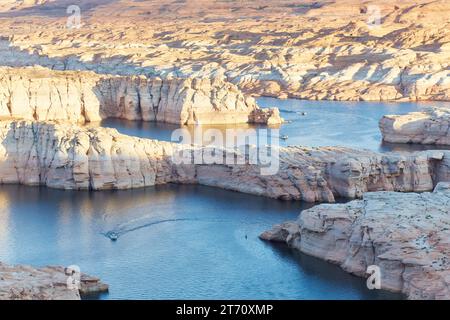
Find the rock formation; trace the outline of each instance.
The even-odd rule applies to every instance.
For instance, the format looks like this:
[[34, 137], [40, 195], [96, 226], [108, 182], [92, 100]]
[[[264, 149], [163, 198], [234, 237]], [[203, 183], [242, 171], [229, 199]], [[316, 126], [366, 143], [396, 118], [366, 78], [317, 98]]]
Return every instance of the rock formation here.
[[381, 277], [381, 288], [403, 293], [410, 299], [450, 299], [450, 184], [441, 182], [433, 193], [403, 193], [385, 192], [365, 193], [363, 200], [357, 200], [344, 204], [323, 204], [303, 211], [295, 222], [289, 222], [276, 226], [271, 230], [263, 233], [260, 237], [265, 240], [284, 242], [294, 249], [339, 265], [346, 271], [364, 277], [368, 267], [374, 265], [380, 267]]
[[19, 183], [29, 185], [43, 185], [54, 188], [69, 189], [128, 189], [167, 183], [195, 183], [274, 198], [302, 200], [310, 202], [333, 202], [337, 197], [354, 198], [361, 197], [365, 191], [391, 191], [414, 192], [430, 191], [440, 181], [450, 181], [450, 151], [427, 151], [409, 154], [387, 153], [383, 154], [340, 147], [292, 147], [282, 148], [273, 146], [267, 160], [251, 161], [248, 156], [268, 152], [265, 148], [258, 149], [254, 146], [247, 146], [247, 150], [173, 143], [133, 137], [120, 134], [114, 129], [94, 127], [88, 128], [66, 123], [0, 120], [0, 183]]
[[138, 75], [152, 75], [197, 78], [223, 77], [249, 94], [308, 99], [351, 100], [450, 100], [450, 89], [448, 63], [450, 56], [450, 2], [446, 0], [344, 0], [337, 1], [319, 0], [260, 0], [256, 2], [232, 0], [184, 1], [161, 0], [155, 1], [139, 1], [79, 0], [75, 2], [80, 8], [80, 24], [73, 29], [65, 26], [72, 15], [65, 11], [74, 1], [58, 0], [38, 6], [19, 6], [0, 15], [0, 34], [6, 45], [0, 46], [0, 62], [6, 66], [26, 66], [39, 65], [60, 70], [90, 70], [100, 74], [133, 76]]
[[[338, 147], [271, 147], [270, 164], [247, 163], [256, 147], [249, 144], [248, 151], [164, 142], [121, 135], [114, 129], [78, 126], [110, 117], [181, 124], [282, 123], [278, 109], [261, 110], [247, 94], [322, 100], [449, 100], [450, 6], [447, 0], [351, 0], [334, 1], [322, 0], [283, 1], [279, 0], [239, 1], [142, 1], [78, 0], [79, 11], [66, 12], [72, 0], [2, 0], [0, 11], [0, 183], [17, 183], [65, 189], [128, 189], [167, 183], [195, 183], [280, 199], [314, 202], [333, 202], [338, 198], [365, 198], [348, 204], [318, 206], [303, 212], [297, 222], [290, 222], [262, 235], [264, 239], [282, 241], [304, 252], [339, 264], [347, 271], [364, 276], [368, 265], [376, 264], [382, 269], [382, 288], [403, 292], [411, 298], [449, 298], [448, 247], [448, 210], [450, 199], [447, 185], [437, 183], [450, 180], [450, 151], [431, 151], [406, 154], [388, 153], [384, 154]], [[38, 269], [0, 265], [0, 299], [79, 299], [79, 292], [67, 292], [64, 271], [59, 268]], [[436, 111], [402, 117], [386, 116], [380, 124], [385, 141], [448, 144], [449, 123], [445, 111]], [[105, 288], [97, 279], [84, 278], [82, 293]], [[425, 192], [437, 186], [435, 193], [412, 194], [375, 191]], [[187, 162], [178, 163], [179, 155]]]
[[0, 263], [0, 300], [80, 300], [81, 295], [86, 295], [108, 291], [108, 285], [101, 283], [99, 279], [83, 274], [80, 275], [80, 284], [79, 289], [70, 289], [67, 285], [68, 274], [63, 267], [54, 267], [36, 268], [21, 265], [17, 266], [11, 266]]
[[450, 145], [450, 109], [433, 107], [420, 112], [414, 112], [403, 115], [385, 115], [380, 121], [380, 127], [384, 141], [394, 143], [408, 143], [425, 144]]
[[280, 124], [282, 120], [277, 109], [261, 110], [253, 98], [244, 96], [235, 85], [216, 79], [148, 78], [144, 76], [102, 76], [92, 72], [56, 71], [39, 67], [32, 68], [0, 68], [0, 116], [33, 120], [64, 120], [76, 123], [83, 123], [87, 121], [97, 121], [110, 117], [132, 120], [154, 121], [181, 124], [216, 124], [255, 123]]

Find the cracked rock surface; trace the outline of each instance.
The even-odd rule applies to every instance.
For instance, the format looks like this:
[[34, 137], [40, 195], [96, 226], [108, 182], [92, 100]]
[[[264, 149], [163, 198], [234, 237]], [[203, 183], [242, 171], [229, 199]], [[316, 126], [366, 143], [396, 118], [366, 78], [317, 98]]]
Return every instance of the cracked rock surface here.
[[14, 266], [7, 265], [0, 262], [0, 300], [80, 300], [82, 295], [104, 292], [108, 291], [108, 285], [102, 283], [99, 279], [83, 274], [80, 277], [80, 284], [79, 289], [69, 289], [67, 282], [68, 276], [63, 267], [50, 266], [42, 268], [36, 268], [29, 266], [20, 265]]
[[384, 141], [394, 143], [412, 143], [425, 144], [450, 145], [450, 109], [443, 107], [433, 107], [420, 112], [414, 112], [403, 115], [385, 115], [380, 121], [380, 127]]

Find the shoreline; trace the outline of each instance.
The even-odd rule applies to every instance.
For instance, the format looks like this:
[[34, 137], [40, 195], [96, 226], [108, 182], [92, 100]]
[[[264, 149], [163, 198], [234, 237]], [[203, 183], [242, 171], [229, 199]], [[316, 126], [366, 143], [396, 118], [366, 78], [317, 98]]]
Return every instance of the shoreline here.
[[274, 96], [268, 95], [260, 95], [249, 93], [248, 94], [244, 89], [243, 92], [255, 98], [255, 99], [262, 98], [268, 98], [275, 99], [283, 101], [289, 100], [304, 101], [329, 102], [333, 102], [364, 103], [393, 103], [391, 104], [400, 103], [431, 103], [429, 104], [436, 103], [444, 103], [448, 102], [450, 107], [450, 100], [418, 100], [410, 99], [404, 98], [406, 99], [392, 100], [340, 100], [318, 99], [320, 100], [315, 99], [311, 99], [301, 98], [293, 96], [290, 96], [286, 98], [281, 98], [275, 95]]
[[448, 237], [450, 186], [450, 182], [439, 184], [432, 193], [401, 193], [383, 192], [365, 193], [363, 200], [356, 200], [342, 204], [324, 204], [302, 211], [296, 221], [291, 221], [278, 225], [260, 235], [261, 240], [284, 243], [293, 249], [337, 265], [347, 272], [363, 278], [369, 278], [369, 267], [377, 267], [379, 271], [378, 277], [381, 289], [404, 294], [410, 299], [428, 300], [441, 299], [445, 300], [450, 299], [450, 292], [447, 279], [450, 272], [448, 261]]

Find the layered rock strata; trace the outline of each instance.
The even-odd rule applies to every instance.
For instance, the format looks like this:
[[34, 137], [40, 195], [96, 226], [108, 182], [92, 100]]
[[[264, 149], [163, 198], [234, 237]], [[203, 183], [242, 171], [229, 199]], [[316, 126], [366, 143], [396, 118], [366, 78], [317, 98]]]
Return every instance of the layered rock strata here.
[[36, 268], [21, 265], [15, 266], [11, 266], [0, 263], [0, 300], [80, 300], [82, 295], [94, 294], [108, 291], [108, 285], [102, 283], [99, 279], [81, 273], [79, 287], [72, 289], [67, 284], [69, 276], [64, 268], [60, 267], [52, 267]]
[[54, 188], [69, 189], [129, 189], [168, 183], [195, 183], [280, 199], [293, 199], [311, 202], [333, 202], [337, 197], [354, 198], [361, 197], [364, 192], [385, 190], [390, 191], [415, 192], [430, 191], [440, 181], [450, 181], [450, 151], [428, 151], [409, 154], [387, 153], [383, 154], [340, 147], [273, 147], [264, 161], [250, 161], [248, 155], [261, 154], [268, 150], [249, 145], [246, 150], [227, 149], [211, 146], [200, 146], [165, 142], [122, 135], [114, 129], [93, 127], [89, 128], [66, 123], [19, 121], [0, 121], [0, 183], [19, 183], [27, 185], [43, 185]]
[[75, 123], [81, 123], [100, 120], [111, 117], [125, 119], [164, 122], [178, 124], [219, 124], [252, 123], [280, 124], [282, 120], [277, 109], [260, 109], [253, 98], [244, 96], [235, 85], [219, 79], [166, 78], [138, 76], [115, 76], [99, 75], [93, 72], [68, 71], [64, 72], [38, 67], [30, 68], [0, 68], [0, 116], [33, 120], [63, 120]]
[[294, 249], [339, 265], [346, 271], [364, 277], [369, 266], [376, 266], [380, 268], [381, 289], [404, 293], [410, 299], [450, 299], [450, 183], [440, 183], [433, 193], [403, 193], [385, 192], [365, 193], [363, 200], [357, 200], [344, 204], [322, 204], [302, 212], [296, 221], [275, 226], [272, 230], [264, 232], [260, 237], [265, 240], [284, 242]]
[[439, 107], [432, 107], [420, 112], [414, 112], [403, 115], [386, 115], [381, 119], [379, 124], [384, 141], [394, 143], [408, 143], [425, 144], [450, 145], [450, 108]]

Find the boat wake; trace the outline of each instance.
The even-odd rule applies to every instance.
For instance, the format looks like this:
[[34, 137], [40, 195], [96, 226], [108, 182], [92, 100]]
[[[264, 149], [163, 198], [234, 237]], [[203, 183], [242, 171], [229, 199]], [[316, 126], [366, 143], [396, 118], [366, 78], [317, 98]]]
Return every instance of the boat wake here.
[[101, 234], [113, 241], [116, 241], [120, 237], [127, 233], [139, 230], [145, 228], [164, 223], [176, 222], [195, 221], [206, 221], [201, 219], [193, 218], [185, 218], [163, 219], [153, 219], [150, 221], [146, 221], [144, 224], [141, 218], [117, 226], [111, 230], [105, 232], [101, 232]]

